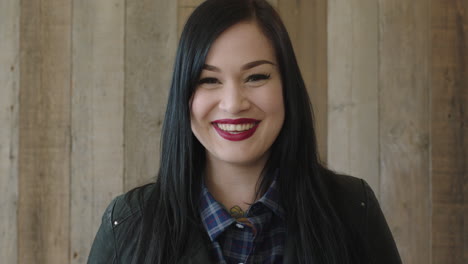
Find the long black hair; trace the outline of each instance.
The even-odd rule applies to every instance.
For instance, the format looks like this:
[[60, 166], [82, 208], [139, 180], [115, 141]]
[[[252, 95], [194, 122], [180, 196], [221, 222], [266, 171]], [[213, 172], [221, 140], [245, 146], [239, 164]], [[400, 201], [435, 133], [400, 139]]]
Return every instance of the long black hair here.
[[189, 18], [183, 30], [177, 52], [166, 112], [163, 126], [160, 167], [157, 179], [150, 197], [145, 202], [146, 206], [142, 207], [142, 223], [134, 259], [134, 263], [156, 263], [160, 264], [175, 263], [188, 245], [188, 235], [193, 228], [201, 227], [198, 206], [203, 171], [205, 164], [205, 149], [192, 133], [190, 122], [190, 100], [195, 91], [205, 60], [211, 45], [220, 34], [233, 25], [243, 21], [253, 21], [257, 23], [274, 47], [279, 65], [282, 79], [285, 116], [283, 127], [271, 148], [270, 155], [262, 174], [257, 190], [260, 194], [269, 186], [272, 180], [268, 175], [279, 167], [278, 183], [281, 201], [286, 209], [287, 234], [295, 238], [295, 253], [300, 263], [340, 264], [353, 263], [352, 241], [347, 235], [344, 225], [331, 205], [324, 190], [322, 179], [324, 174], [332, 173], [321, 164], [318, 154], [311, 104], [294, 53], [288, 34], [277, 12], [264, 0], [207, 0], [196, 9]]

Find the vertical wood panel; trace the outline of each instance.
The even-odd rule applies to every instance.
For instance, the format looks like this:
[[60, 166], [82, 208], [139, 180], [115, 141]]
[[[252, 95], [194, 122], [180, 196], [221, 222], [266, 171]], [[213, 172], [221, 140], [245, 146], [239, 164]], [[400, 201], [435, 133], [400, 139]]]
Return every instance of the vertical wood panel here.
[[373, 0], [360, 1], [338, 0], [329, 0], [328, 5], [328, 132], [328, 163], [332, 169], [350, 174], [365, 179], [371, 186], [377, 195], [379, 192], [379, 165], [378, 122], [378, 37], [379, 33], [378, 22], [378, 3]]
[[85, 263], [104, 210], [112, 198], [123, 191], [123, 172], [124, 168], [123, 147], [124, 97], [124, 0], [81, 0], [73, 2], [73, 27], [72, 31], [73, 45], [72, 63], [73, 67], [72, 86], [72, 142], [71, 167], [71, 264]]
[[196, 7], [201, 4], [201, 3], [205, 1], [206, 0], [178, 0], [178, 6], [181, 7], [187, 6], [192, 7]]
[[[19, 1], [0, 1], [0, 242], [0, 263], [84, 263], [104, 209], [110, 199], [122, 191], [147, 182], [159, 169], [159, 139], [178, 35], [187, 17], [202, 0], [84, 1], [59, 0]], [[328, 159], [332, 168], [365, 178], [379, 195], [382, 207], [396, 239], [404, 263], [468, 263], [468, 190], [467, 125], [468, 79], [467, 22], [468, 2], [464, 0], [364, 1], [328, 0], [328, 34], [327, 33], [327, 0], [303, 1], [269, 0], [277, 7], [290, 33], [315, 110], [317, 130], [321, 156]]]
[[12, 0], [0, 1], [0, 95], [0, 205], [0, 259], [4, 263], [17, 263], [17, 218], [18, 180], [17, 162], [18, 142], [18, 103], [19, 81], [19, 18], [20, 6], [18, 1]]
[[179, 39], [186, 22], [191, 14], [197, 6], [201, 4], [204, 0], [179, 0], [178, 3], [178, 11], [177, 17], [178, 15], [177, 35], [178, 39]]
[[468, 137], [468, 113], [467, 109], [468, 103], [468, 1], [459, 0], [455, 1], [432, 0], [432, 91], [432, 151], [432, 186], [433, 212], [432, 217], [433, 239], [432, 251], [433, 263], [456, 264], [468, 263]]
[[327, 161], [327, 58], [327, 0], [299, 1], [277, 0], [277, 8], [285, 24], [290, 35], [306, 86], [314, 108], [315, 124], [320, 156], [323, 161]]
[[267, 0], [273, 7], [277, 8], [278, 6], [278, 1], [280, 0]]
[[404, 263], [412, 264], [431, 263], [431, 229], [429, 136], [430, 119], [428, 70], [429, 38], [429, 0], [421, 0], [409, 1], [402, 0], [388, 1], [380, 0], [380, 36], [379, 41], [380, 53], [379, 82], [380, 91], [379, 98], [379, 116], [381, 160], [381, 179], [380, 196], [383, 208], [398, 245]]
[[19, 203], [18, 214], [19, 244], [18, 249], [19, 263], [41, 263], [60, 264], [68, 262], [70, 238], [69, 233], [69, 194], [70, 112], [70, 59], [71, 1], [55, 0], [29, 1], [23, 0], [21, 4], [20, 33], [21, 67], [20, 71], [19, 148]]
[[161, 126], [163, 121], [177, 43], [177, 1], [167, 0], [146, 0], [142, 1], [128, 1], [126, 13], [125, 59], [125, 167], [124, 188], [129, 189], [147, 182], [155, 176], [159, 167], [159, 157]]
[[178, 15], [177, 36], [179, 40], [180, 38], [181, 35], [186, 22], [193, 11], [194, 11], [195, 7], [187, 6], [179, 6], [178, 9]]

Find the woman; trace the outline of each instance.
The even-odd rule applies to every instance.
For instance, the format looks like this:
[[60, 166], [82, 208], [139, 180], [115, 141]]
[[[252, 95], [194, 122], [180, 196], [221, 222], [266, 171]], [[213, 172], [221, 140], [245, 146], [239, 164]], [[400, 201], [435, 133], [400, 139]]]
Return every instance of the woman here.
[[321, 165], [318, 155], [310, 103], [288, 35], [278, 15], [265, 0], [207, 0], [195, 10], [185, 26], [178, 49], [163, 129], [161, 165], [156, 183], [143, 186], [115, 199], [106, 210], [89, 258], [89, 263], [334, 263], [401, 263], [394, 241], [373, 192], [364, 181], [348, 176], [338, 175]]

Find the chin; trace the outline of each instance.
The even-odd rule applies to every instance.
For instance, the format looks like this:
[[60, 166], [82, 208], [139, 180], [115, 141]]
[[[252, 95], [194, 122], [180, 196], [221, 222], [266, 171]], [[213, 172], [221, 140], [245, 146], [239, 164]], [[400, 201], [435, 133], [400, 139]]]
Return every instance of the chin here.
[[230, 153], [225, 155], [221, 155], [216, 158], [225, 162], [233, 165], [244, 166], [252, 166], [264, 161], [263, 155], [256, 155], [254, 154], [250, 155], [246, 155], [244, 151], [243, 153], [235, 153], [237, 154]]

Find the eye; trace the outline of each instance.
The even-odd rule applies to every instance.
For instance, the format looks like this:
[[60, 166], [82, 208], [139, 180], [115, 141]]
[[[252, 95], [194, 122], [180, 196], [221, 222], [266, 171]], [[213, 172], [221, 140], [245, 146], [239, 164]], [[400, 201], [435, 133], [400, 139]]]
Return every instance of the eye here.
[[203, 78], [198, 81], [199, 86], [200, 85], [205, 84], [217, 84], [219, 83], [218, 79], [210, 77], [206, 77], [208, 78]]
[[257, 82], [270, 79], [270, 74], [255, 74], [248, 76], [248, 77], [246, 81], [249, 82]]

